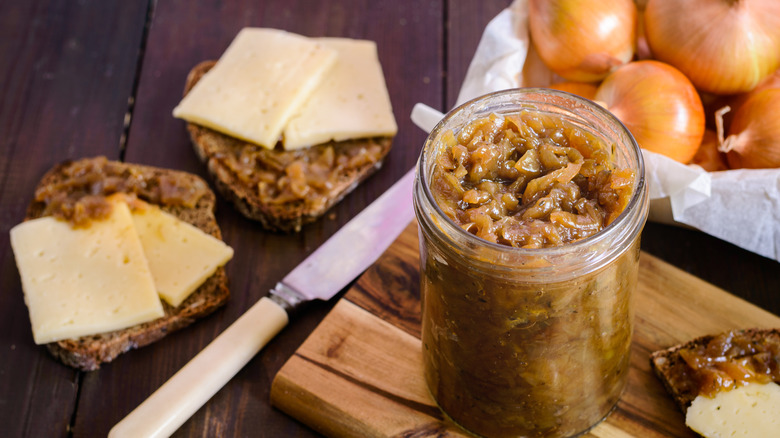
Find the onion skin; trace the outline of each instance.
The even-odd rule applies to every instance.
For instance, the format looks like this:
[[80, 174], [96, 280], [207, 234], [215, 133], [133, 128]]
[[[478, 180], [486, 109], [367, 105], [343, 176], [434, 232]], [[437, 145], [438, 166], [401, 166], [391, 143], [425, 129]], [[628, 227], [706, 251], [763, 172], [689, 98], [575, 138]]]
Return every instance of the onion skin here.
[[666, 64], [653, 60], [644, 60], [630, 63], [621, 67], [605, 79], [598, 89], [595, 100], [604, 104], [629, 130], [635, 138], [640, 147], [664, 155], [685, 164], [690, 162], [702, 141], [705, 127], [704, 112], [700, 97], [691, 83], [681, 72]]
[[774, 88], [780, 88], [780, 69], [766, 78], [750, 92], [734, 96], [730, 101], [730, 106], [736, 110], [750, 98], [756, 94], [764, 90]]
[[729, 135], [721, 146], [721, 150], [727, 152], [727, 159], [730, 168], [780, 168], [780, 113], [780, 88], [765, 89], [748, 99], [736, 112], [729, 130]]
[[636, 6], [632, 0], [529, 0], [529, 26], [532, 40], [540, 56], [550, 70], [569, 81], [582, 82], [592, 82], [601, 80], [617, 67], [630, 61], [634, 53], [636, 26]]
[[590, 100], [594, 99], [597, 89], [596, 85], [590, 83], [574, 82], [568, 81], [566, 82], [561, 82], [550, 85], [548, 88], [564, 91]]
[[654, 57], [675, 67], [685, 74], [699, 90], [715, 94], [733, 94], [750, 91], [769, 75], [780, 67], [780, 1], [774, 0], [649, 0], [645, 10], [645, 31], [650, 48]]
[[709, 130], [705, 130], [704, 136], [701, 144], [693, 158], [690, 164], [696, 164], [709, 172], [728, 170], [728, 167], [723, 153], [719, 151], [719, 144], [718, 137], [715, 131]]
[[723, 117], [724, 125], [728, 131], [734, 115], [743, 104], [753, 96], [764, 90], [774, 88], [780, 88], [780, 70], [776, 71], [763, 81], [750, 92], [722, 98], [721, 107], [727, 105], [731, 107], [732, 111], [727, 113]]

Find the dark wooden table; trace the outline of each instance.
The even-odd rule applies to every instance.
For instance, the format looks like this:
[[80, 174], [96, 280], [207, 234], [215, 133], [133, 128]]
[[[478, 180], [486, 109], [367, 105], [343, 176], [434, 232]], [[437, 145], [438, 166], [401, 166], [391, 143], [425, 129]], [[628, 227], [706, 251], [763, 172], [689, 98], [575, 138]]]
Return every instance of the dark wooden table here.
[[[298, 263], [414, 165], [425, 136], [408, 118], [413, 105], [419, 101], [441, 110], [452, 106], [485, 24], [510, 2], [506, 0], [473, 1], [439, 0], [349, 1], [313, 0], [157, 1], [35, 0], [20, 2], [5, 0], [0, 5], [0, 261], [0, 435], [12, 437], [105, 436], [109, 429], [169, 378]], [[36, 183], [45, 171], [62, 160], [96, 155], [189, 171], [205, 177], [204, 169], [193, 152], [182, 122], [171, 116], [189, 69], [203, 59], [216, 59], [243, 26], [275, 27], [310, 36], [340, 36], [376, 40], [399, 129], [394, 148], [382, 169], [332, 210], [333, 214], [293, 235], [271, 234], [240, 215], [221, 200], [216, 214], [226, 241], [236, 250], [227, 268], [233, 294], [227, 306], [206, 319], [155, 344], [124, 355], [95, 372], [77, 372], [53, 360], [44, 348], [33, 343], [27, 311], [8, 238], [9, 229], [22, 220]], [[333, 301], [313, 305], [261, 352], [177, 432], [176, 436], [316, 436], [314, 432], [269, 405], [269, 386], [276, 372], [332, 307]], [[644, 233], [642, 249], [776, 314], [780, 314], [780, 265], [700, 232], [650, 223]]]

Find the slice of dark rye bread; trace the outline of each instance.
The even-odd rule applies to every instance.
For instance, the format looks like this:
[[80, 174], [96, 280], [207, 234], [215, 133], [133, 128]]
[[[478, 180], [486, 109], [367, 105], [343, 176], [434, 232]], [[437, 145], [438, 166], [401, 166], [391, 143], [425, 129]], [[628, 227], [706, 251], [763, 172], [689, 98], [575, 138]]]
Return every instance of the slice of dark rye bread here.
[[[683, 413], [686, 413], [693, 400], [699, 395], [697, 384], [689, 376], [693, 371], [681, 356], [679, 351], [707, 344], [718, 335], [713, 334], [700, 337], [670, 348], [653, 352], [650, 357], [650, 365], [656, 375], [663, 383], [665, 387]], [[780, 342], [780, 329], [753, 329], [735, 330], [752, 342], [759, 342], [770, 339], [776, 342]]]
[[[339, 173], [329, 195], [323, 202], [311, 205], [301, 200], [297, 200], [281, 203], [271, 203], [261, 200], [256, 187], [242, 182], [234, 170], [225, 164], [224, 156], [247, 146], [260, 147], [193, 123], [187, 123], [187, 129], [197, 156], [205, 163], [219, 193], [232, 203], [240, 213], [249, 218], [258, 221], [269, 230], [285, 232], [298, 232], [303, 225], [316, 220], [353, 190], [366, 178], [380, 168], [392, 144], [392, 137], [380, 137], [333, 142], [312, 146], [313, 149], [333, 146], [337, 156], [348, 148], [354, 148], [376, 144], [382, 148], [378, 160], [365, 163], [353, 169], [349, 169]], [[184, 91], [185, 96], [201, 77], [215, 65], [217, 61], [205, 61], [193, 67], [187, 78]], [[267, 153], [289, 154], [278, 146]]]
[[[187, 326], [225, 304], [229, 297], [228, 281], [224, 267], [220, 268], [210, 277], [180, 305], [175, 308], [163, 301], [165, 315], [155, 320], [117, 331], [55, 342], [47, 344], [48, 349], [55, 357], [71, 367], [86, 371], [97, 370], [102, 363], [110, 362], [123, 353], [152, 343], [172, 332]], [[182, 189], [186, 191], [196, 188], [200, 196], [192, 207], [153, 202], [163, 210], [221, 240], [221, 233], [214, 215], [216, 197], [203, 179], [190, 173], [141, 165], [107, 161], [102, 156], [76, 161], [70, 161], [59, 164], [44, 175], [38, 186], [39, 190], [51, 185], [67, 184], [79, 177], [70, 175], [68, 170], [80, 165], [107, 163], [137, 179], [140, 175], [144, 182], [164, 178], [167, 184], [174, 184], [173, 190]], [[28, 208], [25, 220], [37, 218], [46, 214], [46, 202], [33, 200]], [[140, 194], [139, 199], [151, 201]]]

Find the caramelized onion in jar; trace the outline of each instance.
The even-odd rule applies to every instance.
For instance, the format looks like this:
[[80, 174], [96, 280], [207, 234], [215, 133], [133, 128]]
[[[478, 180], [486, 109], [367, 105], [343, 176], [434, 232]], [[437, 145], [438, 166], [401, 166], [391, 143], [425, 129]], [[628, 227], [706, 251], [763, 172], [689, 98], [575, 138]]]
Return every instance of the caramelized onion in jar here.
[[634, 139], [612, 115], [592, 102], [553, 90], [523, 89], [495, 93], [465, 104], [447, 115], [427, 139], [420, 161], [414, 199], [420, 231], [423, 358], [426, 382], [438, 405], [465, 429], [485, 437], [564, 437], [584, 432], [605, 417], [615, 405], [626, 382], [632, 330], [632, 294], [637, 282], [640, 231], [648, 214], [642, 157]]
[[632, 195], [632, 183], [636, 177], [634, 170], [614, 166], [609, 146], [592, 134], [574, 129], [560, 119], [524, 109], [517, 113], [499, 117], [496, 113], [471, 122], [456, 136], [448, 134], [443, 136], [431, 182], [431, 189], [437, 205], [456, 223], [469, 232], [489, 241], [522, 248], [535, 248], [559, 245], [592, 236], [616, 219], [625, 208]]

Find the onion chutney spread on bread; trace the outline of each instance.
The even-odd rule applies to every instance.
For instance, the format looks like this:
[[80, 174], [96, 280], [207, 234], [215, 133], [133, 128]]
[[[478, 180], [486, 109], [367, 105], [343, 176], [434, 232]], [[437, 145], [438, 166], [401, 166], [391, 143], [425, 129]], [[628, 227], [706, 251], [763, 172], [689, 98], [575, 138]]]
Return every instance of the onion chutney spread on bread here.
[[[389, 151], [397, 130], [374, 42], [339, 38], [306, 38], [279, 30], [246, 28], [242, 30], [219, 61], [206, 61], [195, 66], [187, 77], [183, 101], [174, 110], [174, 115], [187, 121], [187, 129], [198, 157], [205, 163], [218, 191], [244, 215], [275, 231], [296, 232], [305, 224], [317, 219], [349, 193], [363, 180], [379, 168]], [[305, 62], [318, 67], [302, 73], [297, 65]], [[293, 91], [281, 92], [292, 81], [301, 82]], [[286, 69], [267, 69], [273, 63], [290, 67]], [[322, 53], [332, 53], [332, 59]]]
[[686, 417], [686, 425], [705, 437], [738, 437], [777, 436], [780, 426], [780, 329], [747, 329], [730, 331], [714, 335], [709, 335], [694, 339], [686, 343], [652, 353], [650, 360], [651, 367]]

